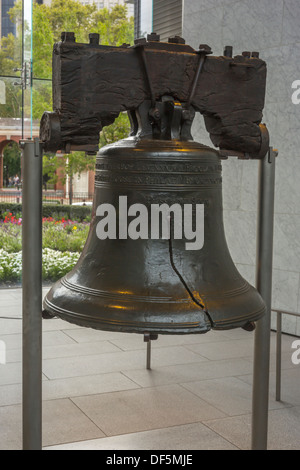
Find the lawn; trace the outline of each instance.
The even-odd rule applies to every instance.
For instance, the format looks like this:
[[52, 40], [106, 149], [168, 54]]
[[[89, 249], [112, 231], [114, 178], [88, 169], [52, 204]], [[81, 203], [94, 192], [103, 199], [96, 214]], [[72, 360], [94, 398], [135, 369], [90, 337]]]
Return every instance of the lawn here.
[[[46, 281], [56, 281], [70, 271], [76, 263], [85, 244], [89, 229], [89, 223], [62, 219], [57, 220], [50, 218], [43, 218], [43, 279]], [[17, 215], [15, 216], [8, 212], [0, 222], [0, 283], [4, 284], [21, 281], [22, 275], [22, 219]]]

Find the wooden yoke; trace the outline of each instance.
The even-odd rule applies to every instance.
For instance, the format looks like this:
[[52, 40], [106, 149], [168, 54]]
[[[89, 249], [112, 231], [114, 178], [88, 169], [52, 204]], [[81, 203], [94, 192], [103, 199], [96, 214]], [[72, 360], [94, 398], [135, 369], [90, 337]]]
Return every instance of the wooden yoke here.
[[[159, 103], [167, 97], [180, 104], [183, 110], [181, 118], [191, 125], [195, 112], [200, 112], [204, 117], [206, 128], [214, 145], [221, 149], [221, 156], [235, 155], [253, 158], [262, 158], [267, 152], [269, 145], [267, 130], [261, 125], [265, 96], [266, 78], [266, 63], [258, 57], [258, 53], [244, 53], [231, 58], [230, 48], [226, 48], [223, 56], [218, 57], [212, 56], [209, 46], [201, 44], [198, 51], [185, 44], [183, 39], [177, 36], [169, 39], [169, 43], [159, 42], [159, 36], [153, 33], [146, 39], [136, 40], [132, 47], [126, 44], [119, 47], [99, 46], [99, 34], [90, 34], [90, 44], [76, 43], [74, 33], [62, 33], [62, 41], [54, 45], [53, 58], [53, 113], [45, 112], [41, 121], [40, 137], [47, 152], [81, 150], [91, 153], [97, 153], [99, 146], [99, 134], [102, 128], [114, 122], [120, 112], [128, 111], [132, 121], [132, 135], [139, 136], [138, 111], [144, 102], [150, 102], [150, 110], [148, 114], [152, 128], [160, 123], [160, 112]], [[191, 136], [189, 132], [183, 131], [179, 138], [188, 140]], [[153, 138], [165, 138], [163, 133], [156, 132]]]

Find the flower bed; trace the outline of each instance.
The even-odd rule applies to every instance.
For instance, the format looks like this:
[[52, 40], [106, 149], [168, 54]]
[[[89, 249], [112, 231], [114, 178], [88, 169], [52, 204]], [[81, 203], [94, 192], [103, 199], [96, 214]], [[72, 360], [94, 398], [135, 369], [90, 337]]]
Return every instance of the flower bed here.
[[[89, 229], [89, 224], [65, 219], [56, 220], [51, 217], [43, 218], [43, 279], [46, 281], [56, 281], [70, 271], [76, 263], [82, 251], [86, 241]], [[8, 213], [0, 224], [0, 283], [15, 282], [20, 282], [22, 275], [22, 218]]]
[[[64, 252], [82, 252], [89, 230], [89, 224], [64, 219], [56, 220], [50, 217], [43, 219], [43, 248], [47, 248]], [[0, 222], [0, 248], [9, 253], [15, 253], [22, 250], [22, 219], [8, 214], [5, 218], [3, 222]]]
[[[74, 253], [66, 252], [64, 253], [46, 248], [47, 249], [43, 249], [43, 270], [42, 272], [44, 280], [55, 281], [57, 280], [69, 272], [75, 265], [80, 255], [79, 253]], [[0, 249], [0, 282], [20, 282], [22, 275], [22, 252], [13, 253], [9, 253], [2, 249]]]

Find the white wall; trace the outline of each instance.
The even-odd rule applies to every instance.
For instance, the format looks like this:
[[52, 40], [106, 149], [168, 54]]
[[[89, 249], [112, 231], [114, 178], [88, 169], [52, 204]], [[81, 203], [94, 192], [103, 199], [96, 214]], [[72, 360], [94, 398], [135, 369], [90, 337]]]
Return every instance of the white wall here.
[[[229, 45], [233, 46], [235, 56], [243, 51], [259, 51], [261, 58], [267, 62], [268, 72], [266, 103], [263, 122], [267, 124], [271, 138], [271, 146], [278, 149], [276, 184], [274, 255], [273, 267], [273, 307], [300, 313], [300, 106], [292, 103], [292, 83], [296, 80], [300, 80], [300, 0], [184, 0], [183, 36], [188, 44], [196, 48], [202, 43], [210, 44], [215, 55], [222, 55], [224, 46]], [[256, 223], [257, 191], [257, 161], [239, 161], [233, 158], [223, 163], [224, 213], [226, 236], [232, 256], [242, 274], [254, 285], [255, 273]], [[194, 139], [212, 146], [200, 116], [194, 126]], [[284, 327], [286, 332], [300, 335], [300, 319], [285, 316]]]

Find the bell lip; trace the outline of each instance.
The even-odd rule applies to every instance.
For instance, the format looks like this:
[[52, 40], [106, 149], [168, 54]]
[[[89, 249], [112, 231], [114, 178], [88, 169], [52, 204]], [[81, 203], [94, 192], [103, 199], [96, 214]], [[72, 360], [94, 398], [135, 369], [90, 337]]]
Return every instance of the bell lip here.
[[200, 334], [204, 334], [211, 330], [211, 325], [209, 321], [201, 322], [188, 322], [179, 327], [180, 323], [168, 324], [169, 323], [162, 324], [147, 322], [114, 322], [102, 318], [96, 319], [96, 318], [72, 312], [65, 309], [60, 309], [54, 305], [46, 298], [43, 304], [43, 310], [72, 324], [83, 327], [87, 327], [98, 330], [126, 333], [134, 333], [143, 334], [147, 333], [166, 334], [190, 334], [195, 333]]
[[[262, 319], [266, 313], [266, 307], [263, 305], [260, 309], [247, 315], [241, 316], [239, 321], [237, 317], [229, 318], [225, 320], [214, 321], [214, 325], [213, 329], [216, 330], [225, 330], [239, 328], [243, 328], [247, 323], [252, 322], [256, 322]], [[235, 326], [233, 327], [233, 321]]]
[[177, 335], [190, 334], [204, 334], [212, 330], [220, 331], [233, 329], [242, 328], [249, 322], [255, 322], [261, 319], [264, 315], [266, 311], [266, 307], [264, 306], [256, 311], [240, 317], [239, 321], [232, 322], [232, 318], [228, 320], [214, 321], [212, 325], [208, 319], [203, 323], [199, 322], [187, 322], [183, 324], [170, 324], [166, 323], [162, 324], [147, 322], [133, 322], [111, 321], [107, 319], [93, 317], [76, 313], [57, 307], [45, 297], [43, 304], [43, 310], [62, 319], [72, 324], [83, 327], [87, 327], [98, 330], [128, 333], [135, 333], [142, 334], [149, 333]]

